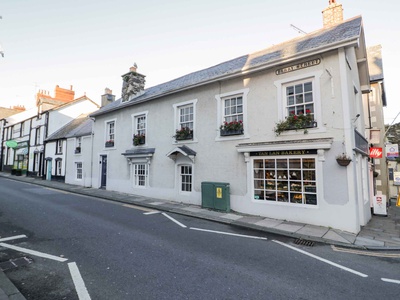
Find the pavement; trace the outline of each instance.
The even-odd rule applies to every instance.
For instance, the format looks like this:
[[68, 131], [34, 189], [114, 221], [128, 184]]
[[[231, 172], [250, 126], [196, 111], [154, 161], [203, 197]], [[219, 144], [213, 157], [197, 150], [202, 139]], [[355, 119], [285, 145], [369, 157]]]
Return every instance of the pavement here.
[[[200, 218], [231, 225], [286, 236], [305, 241], [319, 242], [337, 246], [367, 250], [372, 251], [400, 251], [400, 207], [396, 207], [396, 199], [390, 199], [388, 208], [387, 216], [377, 215], [373, 215], [367, 225], [363, 226], [358, 234], [350, 233], [328, 227], [317, 226], [250, 215], [241, 214], [236, 212], [223, 212], [211, 210], [197, 205], [179, 203], [170, 201], [110, 191], [102, 189], [89, 188], [53, 181], [48, 181], [37, 178], [22, 176], [16, 176], [4, 172], [0, 172], [0, 177], [6, 177], [13, 180], [21, 181], [46, 187], [78, 194], [85, 195], [149, 208], [151, 209]], [[26, 299], [14, 288], [10, 287], [12, 284], [0, 269], [0, 300], [11, 299]]]

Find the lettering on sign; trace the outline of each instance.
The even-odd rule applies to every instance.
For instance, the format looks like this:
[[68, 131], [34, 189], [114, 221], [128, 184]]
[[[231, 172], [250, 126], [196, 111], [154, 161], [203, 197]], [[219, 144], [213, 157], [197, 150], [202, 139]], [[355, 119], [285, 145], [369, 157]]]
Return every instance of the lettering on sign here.
[[382, 148], [376, 147], [371, 147], [370, 150], [370, 158], [382, 158], [382, 152], [383, 154]]
[[306, 68], [320, 64], [321, 60], [322, 59], [317, 58], [312, 60], [300, 63], [294, 65], [279, 69], [276, 70], [276, 75], [279, 75], [294, 71]]
[[293, 155], [302, 155], [313, 154], [317, 154], [317, 150], [313, 149], [310, 150], [308, 149], [304, 150], [288, 150], [268, 151], [252, 152], [251, 151], [250, 156], [274, 156]]

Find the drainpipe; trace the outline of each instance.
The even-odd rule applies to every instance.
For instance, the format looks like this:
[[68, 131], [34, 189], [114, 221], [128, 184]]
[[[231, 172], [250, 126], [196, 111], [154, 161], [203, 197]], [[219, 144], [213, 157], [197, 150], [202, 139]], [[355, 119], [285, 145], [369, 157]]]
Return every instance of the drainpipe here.
[[93, 122], [92, 126], [91, 139], [91, 154], [90, 171], [90, 187], [93, 187], [93, 177], [92, 179], [93, 173], [93, 159], [94, 151], [93, 147], [94, 141], [93, 135], [94, 137], [94, 126], [95, 118], [91, 117], [90, 118]]

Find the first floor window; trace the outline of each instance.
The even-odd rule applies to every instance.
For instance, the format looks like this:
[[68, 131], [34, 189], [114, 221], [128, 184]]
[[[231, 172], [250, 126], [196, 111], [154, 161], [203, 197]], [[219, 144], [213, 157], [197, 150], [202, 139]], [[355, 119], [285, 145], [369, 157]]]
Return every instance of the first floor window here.
[[63, 141], [61, 140], [57, 140], [56, 147], [56, 154], [61, 154], [63, 151]]
[[109, 141], [114, 141], [115, 137], [115, 122], [113, 121], [111, 121], [106, 123], [106, 140]]
[[76, 165], [76, 179], [82, 179], [82, 162], [77, 162]]
[[286, 89], [286, 98], [287, 116], [291, 115], [314, 114], [314, 103], [313, 90], [313, 86], [311, 81], [306, 81], [304, 82], [300, 82], [293, 85], [287, 85], [285, 89]]
[[191, 192], [192, 190], [192, 166], [187, 165], [184, 165], [180, 166], [180, 177], [181, 187], [181, 191], [186, 192]]
[[224, 122], [228, 122], [227, 123], [243, 121], [243, 98], [242, 94], [237, 96], [231, 97], [223, 99], [224, 111]]
[[148, 165], [144, 163], [135, 163], [137, 164], [133, 164], [133, 178], [134, 182], [133, 182], [135, 187], [145, 187], [146, 185], [148, 173], [147, 167]]
[[316, 165], [315, 158], [308, 157], [278, 158], [258, 158], [253, 160], [254, 195], [254, 200], [262, 200], [286, 203], [290, 203], [308, 205], [317, 205]]

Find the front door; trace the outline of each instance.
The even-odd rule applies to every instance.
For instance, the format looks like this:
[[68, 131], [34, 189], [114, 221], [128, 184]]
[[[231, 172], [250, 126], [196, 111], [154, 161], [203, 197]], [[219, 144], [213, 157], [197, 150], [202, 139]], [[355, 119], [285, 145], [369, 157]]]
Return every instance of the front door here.
[[107, 156], [105, 155], [101, 155], [101, 161], [100, 159], [101, 167], [101, 188], [106, 188], [107, 172]]
[[52, 174], [52, 160], [48, 160], [47, 163], [47, 169], [46, 180], [51, 180]]

